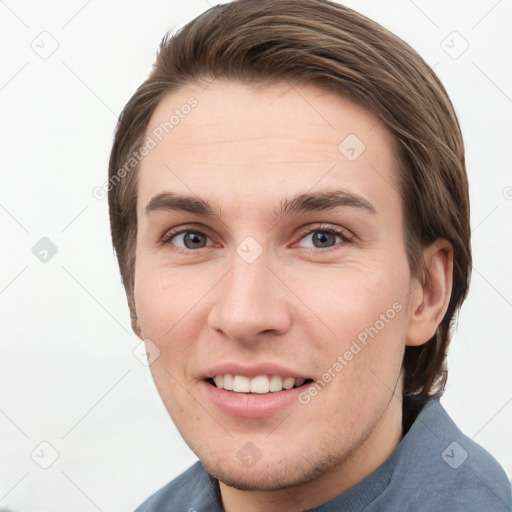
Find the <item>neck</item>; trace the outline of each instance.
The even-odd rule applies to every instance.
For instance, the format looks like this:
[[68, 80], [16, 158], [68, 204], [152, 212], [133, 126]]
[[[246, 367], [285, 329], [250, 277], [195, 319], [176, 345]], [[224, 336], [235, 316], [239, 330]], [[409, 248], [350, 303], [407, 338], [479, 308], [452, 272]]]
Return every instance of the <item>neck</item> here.
[[386, 461], [401, 441], [402, 435], [402, 404], [401, 399], [394, 395], [384, 414], [368, 437], [341, 463], [330, 471], [307, 483], [273, 492], [253, 491], [242, 491], [228, 486], [219, 481], [222, 502], [225, 512], [235, 512], [241, 510], [248, 512], [282, 512], [283, 509], [292, 512], [298, 512], [319, 506], [337, 497], [356, 485], [372, 473]]

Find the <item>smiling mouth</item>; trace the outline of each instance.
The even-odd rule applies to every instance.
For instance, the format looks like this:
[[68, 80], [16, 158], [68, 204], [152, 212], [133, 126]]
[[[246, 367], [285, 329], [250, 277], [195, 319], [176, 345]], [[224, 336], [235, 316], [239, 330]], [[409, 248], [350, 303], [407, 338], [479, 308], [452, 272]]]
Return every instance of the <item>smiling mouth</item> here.
[[207, 382], [216, 388], [235, 393], [250, 394], [258, 394], [260, 395], [284, 391], [304, 386], [312, 382], [312, 379], [308, 379], [289, 377], [284, 377], [277, 375], [261, 375], [251, 378], [241, 375], [223, 374], [225, 375], [216, 375], [215, 377], [207, 379]]

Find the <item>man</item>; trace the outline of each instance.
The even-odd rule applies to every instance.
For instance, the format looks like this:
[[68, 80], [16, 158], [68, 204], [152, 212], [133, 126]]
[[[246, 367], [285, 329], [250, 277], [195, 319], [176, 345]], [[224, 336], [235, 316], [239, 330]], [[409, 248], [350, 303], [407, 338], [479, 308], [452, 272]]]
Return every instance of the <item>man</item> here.
[[461, 433], [438, 402], [446, 380], [445, 359], [452, 321], [467, 292], [471, 262], [468, 189], [462, 137], [452, 105], [435, 74], [409, 46], [377, 24], [343, 6], [320, 0], [240, 0], [208, 10], [162, 44], [154, 70], [126, 105], [118, 125], [109, 166], [109, 200], [112, 235], [131, 312], [133, 330], [145, 341], [156, 386], [173, 421], [200, 461], [141, 505], [137, 511], [273, 511], [398, 510], [507, 511], [512, 500], [504, 472], [489, 454]]

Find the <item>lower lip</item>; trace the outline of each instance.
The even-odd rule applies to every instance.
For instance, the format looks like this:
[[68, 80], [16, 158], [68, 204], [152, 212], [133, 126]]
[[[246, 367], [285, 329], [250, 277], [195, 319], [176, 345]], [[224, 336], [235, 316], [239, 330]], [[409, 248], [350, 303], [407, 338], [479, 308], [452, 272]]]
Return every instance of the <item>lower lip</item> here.
[[298, 403], [298, 397], [309, 385], [304, 385], [296, 388], [263, 394], [250, 394], [238, 393], [218, 388], [205, 381], [201, 381], [200, 386], [209, 399], [223, 412], [236, 417], [253, 418], [261, 418], [271, 416], [282, 411], [294, 403]]

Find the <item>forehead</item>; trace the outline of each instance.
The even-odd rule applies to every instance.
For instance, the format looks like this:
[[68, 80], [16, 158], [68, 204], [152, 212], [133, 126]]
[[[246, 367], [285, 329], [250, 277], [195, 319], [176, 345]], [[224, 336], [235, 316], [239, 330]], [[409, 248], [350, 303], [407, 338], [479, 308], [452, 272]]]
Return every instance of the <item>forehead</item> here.
[[154, 146], [140, 164], [139, 197], [146, 203], [154, 195], [167, 188], [220, 201], [228, 196], [249, 201], [266, 202], [274, 196], [286, 196], [289, 192], [310, 190], [317, 186], [321, 188], [342, 186], [364, 196], [397, 193], [394, 150], [394, 138], [374, 114], [352, 101], [313, 85], [298, 86], [285, 83], [251, 86], [240, 83], [218, 80], [208, 84], [187, 86], [166, 96], [156, 108], [145, 135], [152, 139]]

